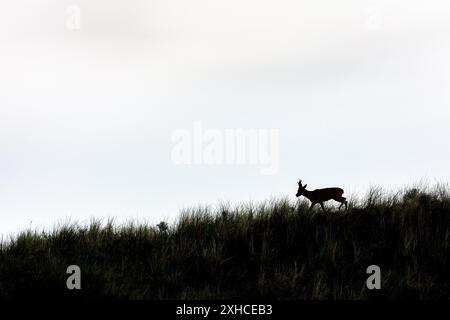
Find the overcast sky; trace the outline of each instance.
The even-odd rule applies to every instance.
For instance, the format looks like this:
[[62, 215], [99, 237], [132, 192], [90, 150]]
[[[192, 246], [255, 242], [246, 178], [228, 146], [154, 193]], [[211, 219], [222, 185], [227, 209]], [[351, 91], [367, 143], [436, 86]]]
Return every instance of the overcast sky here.
[[[327, 186], [343, 186], [348, 195], [363, 194], [371, 184], [393, 189], [426, 178], [432, 181], [449, 181], [450, 93], [450, 4], [446, 1], [282, 0], [190, 0], [72, 0], [2, 0], [0, 11], [0, 234], [10, 234], [28, 227], [49, 227], [69, 219], [86, 223], [92, 217], [115, 217], [118, 222], [138, 218], [151, 222], [172, 221], [182, 208], [225, 201], [233, 203], [262, 200], [279, 196], [294, 197], [299, 177], [312, 189]], [[172, 154], [180, 140], [173, 140], [177, 132], [192, 133], [192, 140], [198, 124], [225, 139], [227, 130], [258, 130], [265, 133], [276, 132], [272, 140], [258, 141], [258, 147], [269, 141], [272, 159], [277, 169], [271, 174], [262, 174], [261, 163], [177, 164]]]

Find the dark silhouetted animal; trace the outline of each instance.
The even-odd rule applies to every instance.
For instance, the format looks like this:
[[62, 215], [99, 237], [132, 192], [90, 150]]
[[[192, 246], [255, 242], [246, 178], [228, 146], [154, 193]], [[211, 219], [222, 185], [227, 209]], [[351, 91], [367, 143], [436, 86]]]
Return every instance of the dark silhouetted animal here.
[[301, 179], [298, 183], [299, 188], [297, 192], [296, 197], [303, 196], [309, 199], [311, 203], [310, 209], [314, 207], [315, 204], [320, 204], [323, 210], [325, 210], [323, 202], [330, 200], [334, 200], [340, 203], [339, 211], [344, 204], [347, 210], [348, 203], [345, 197], [343, 197], [344, 190], [340, 188], [335, 187], [331, 188], [318, 189], [311, 191], [306, 190], [307, 185], [306, 183], [303, 187]]

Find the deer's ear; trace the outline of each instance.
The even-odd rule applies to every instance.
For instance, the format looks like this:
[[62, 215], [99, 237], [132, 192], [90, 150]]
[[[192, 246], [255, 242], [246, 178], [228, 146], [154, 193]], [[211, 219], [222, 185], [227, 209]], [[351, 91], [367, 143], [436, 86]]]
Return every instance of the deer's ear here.
[[302, 187], [305, 188], [307, 187], [307, 184], [306, 184]]

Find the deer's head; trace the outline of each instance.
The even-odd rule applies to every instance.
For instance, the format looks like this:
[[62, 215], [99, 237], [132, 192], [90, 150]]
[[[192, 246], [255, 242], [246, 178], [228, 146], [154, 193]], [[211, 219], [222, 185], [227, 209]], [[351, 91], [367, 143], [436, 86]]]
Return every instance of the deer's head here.
[[305, 189], [306, 190], [307, 185], [306, 183], [303, 187], [302, 182], [302, 180], [299, 180], [298, 185], [298, 190], [296, 196], [297, 197], [298, 197], [304, 194]]

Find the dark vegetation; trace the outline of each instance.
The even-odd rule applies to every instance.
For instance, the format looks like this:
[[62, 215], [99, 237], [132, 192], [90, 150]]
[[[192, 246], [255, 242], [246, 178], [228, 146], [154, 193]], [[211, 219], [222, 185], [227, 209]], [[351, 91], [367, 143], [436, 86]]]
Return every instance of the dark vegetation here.
[[[310, 212], [308, 201], [293, 202], [283, 199], [257, 205], [244, 205], [234, 208], [220, 205], [217, 209], [199, 208], [184, 212], [175, 225], [160, 224], [156, 226], [133, 224], [118, 227], [111, 222], [105, 223], [95, 222], [88, 226], [69, 224], [48, 232], [26, 231], [3, 242], [0, 248], [0, 299], [20, 298], [141, 299], [218, 299], [241, 298], [300, 299], [450, 299], [450, 197], [447, 187], [437, 187], [432, 190], [413, 188], [393, 194], [374, 189], [362, 200], [350, 200], [348, 210], [338, 211], [330, 206], [324, 213], [317, 207]], [[82, 274], [82, 290], [69, 291], [66, 287], [66, 267], [74, 264], [80, 266]], [[374, 264], [381, 268], [382, 290], [368, 290], [365, 283], [368, 276], [366, 268]]]

